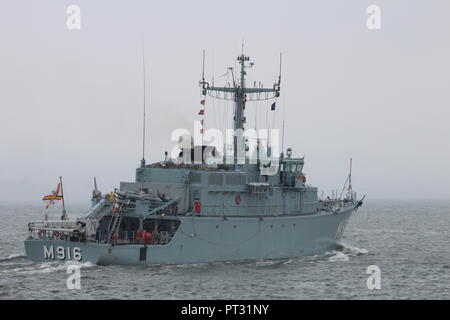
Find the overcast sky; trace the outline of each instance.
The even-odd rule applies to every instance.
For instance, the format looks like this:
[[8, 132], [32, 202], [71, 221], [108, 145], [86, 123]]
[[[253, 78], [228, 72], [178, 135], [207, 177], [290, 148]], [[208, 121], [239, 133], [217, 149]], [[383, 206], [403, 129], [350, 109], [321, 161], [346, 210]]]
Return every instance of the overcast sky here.
[[[132, 181], [141, 157], [142, 99], [142, 37], [145, 43], [147, 70], [147, 162], [163, 160], [165, 150], [172, 150], [171, 133], [176, 128], [191, 129], [199, 109], [202, 50], [206, 49], [206, 73], [209, 80], [214, 75], [217, 84], [225, 84], [227, 67], [233, 66], [243, 40], [246, 52], [256, 64], [249, 72], [249, 81], [262, 81], [270, 87], [277, 77], [279, 52], [283, 52], [283, 82], [274, 125], [280, 125], [284, 106], [286, 110], [286, 145], [292, 146], [295, 155], [305, 156], [307, 181], [325, 191], [341, 188], [348, 171], [348, 160], [352, 156], [354, 189], [370, 198], [450, 198], [450, 2], [446, 0], [416, 1], [383, 1], [379, 0], [329, 1], [109, 1], [0, 0], [0, 203], [11, 201], [37, 201], [54, 188], [60, 175], [64, 177], [67, 202], [89, 201], [94, 175], [104, 193], [111, 190], [122, 181]], [[206, 126], [217, 126], [224, 121], [226, 104], [207, 99]], [[81, 7], [81, 30], [68, 30], [66, 9], [71, 3]], [[366, 7], [376, 3], [381, 9], [381, 30], [368, 30]], [[258, 107], [259, 123], [271, 108], [268, 102], [248, 105], [249, 116]]]

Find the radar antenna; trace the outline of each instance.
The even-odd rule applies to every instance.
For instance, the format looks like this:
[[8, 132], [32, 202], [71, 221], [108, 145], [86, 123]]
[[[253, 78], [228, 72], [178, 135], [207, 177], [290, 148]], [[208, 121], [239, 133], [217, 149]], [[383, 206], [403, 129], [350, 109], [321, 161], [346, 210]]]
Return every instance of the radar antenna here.
[[[280, 97], [281, 79], [281, 53], [280, 56], [280, 71], [277, 84], [276, 82], [272, 88], [257, 87], [247, 88], [245, 82], [247, 73], [246, 69], [254, 67], [254, 63], [250, 61], [250, 57], [246, 56], [242, 51], [242, 54], [236, 58], [240, 65], [240, 77], [239, 82], [235, 82], [233, 74], [233, 86], [218, 87], [210, 84], [204, 79], [204, 52], [203, 55], [203, 64], [202, 79], [199, 84], [202, 88], [202, 93], [204, 96], [208, 95], [213, 98], [227, 100], [231, 100], [235, 102], [234, 121], [234, 158], [235, 164], [238, 157], [238, 145], [243, 147], [245, 142], [244, 140], [243, 133], [244, 125], [246, 121], [245, 114], [245, 105], [247, 101], [257, 101], [274, 99]], [[246, 148], [239, 148], [244, 150]]]

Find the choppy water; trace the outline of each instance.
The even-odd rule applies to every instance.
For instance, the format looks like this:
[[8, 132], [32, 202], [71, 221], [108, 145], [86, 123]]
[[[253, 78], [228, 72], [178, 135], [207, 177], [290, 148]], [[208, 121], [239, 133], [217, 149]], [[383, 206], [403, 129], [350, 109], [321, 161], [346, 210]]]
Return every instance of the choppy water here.
[[[66, 289], [67, 265], [55, 263], [32, 263], [24, 257], [23, 241], [26, 237], [27, 221], [43, 219], [43, 207], [19, 205], [0, 205], [0, 299], [127, 299], [131, 298], [146, 299], [450, 299], [450, 201], [417, 201], [368, 201], [350, 221], [345, 233], [343, 246], [322, 255], [273, 261], [259, 261], [235, 263], [210, 263], [170, 266], [110, 266], [102, 267], [85, 263], [81, 269], [81, 290]], [[367, 277], [366, 270], [369, 265], [378, 265], [381, 270], [381, 290], [368, 290], [366, 283]], [[72, 212], [85, 212], [87, 207], [72, 208]]]

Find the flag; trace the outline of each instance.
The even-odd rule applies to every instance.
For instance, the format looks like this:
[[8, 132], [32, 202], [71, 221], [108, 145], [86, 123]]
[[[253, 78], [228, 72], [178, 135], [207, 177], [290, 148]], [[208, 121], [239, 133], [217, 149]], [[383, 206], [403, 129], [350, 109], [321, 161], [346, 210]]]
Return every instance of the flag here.
[[204, 115], [204, 109], [202, 109], [199, 111], [199, 115]]
[[45, 201], [58, 200], [62, 200], [62, 196], [51, 194], [52, 195], [47, 195], [42, 198]]
[[202, 99], [200, 103], [202, 103], [200, 104], [204, 106], [205, 104], [205, 99], [204, 99], [203, 100]]
[[271, 106], [271, 111], [274, 111], [276, 106], [276, 105], [275, 101]]
[[61, 189], [61, 183], [58, 183], [56, 190], [57, 191], [52, 191], [52, 193], [43, 197], [42, 199], [43, 201], [47, 201], [46, 209], [57, 200], [62, 200], [63, 198], [63, 196], [59, 194]]

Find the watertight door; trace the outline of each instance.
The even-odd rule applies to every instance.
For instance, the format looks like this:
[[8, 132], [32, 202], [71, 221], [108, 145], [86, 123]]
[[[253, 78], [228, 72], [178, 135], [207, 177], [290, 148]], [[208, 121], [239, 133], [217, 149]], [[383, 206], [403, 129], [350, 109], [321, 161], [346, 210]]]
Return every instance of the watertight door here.
[[147, 247], [144, 247], [140, 248], [139, 256], [139, 260], [142, 261], [146, 261], [147, 257]]

